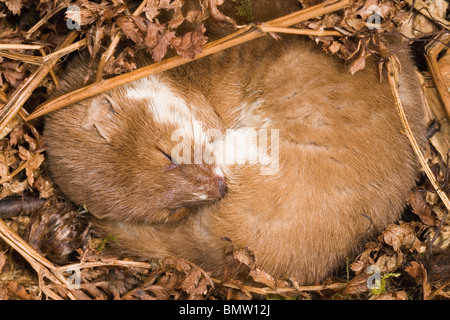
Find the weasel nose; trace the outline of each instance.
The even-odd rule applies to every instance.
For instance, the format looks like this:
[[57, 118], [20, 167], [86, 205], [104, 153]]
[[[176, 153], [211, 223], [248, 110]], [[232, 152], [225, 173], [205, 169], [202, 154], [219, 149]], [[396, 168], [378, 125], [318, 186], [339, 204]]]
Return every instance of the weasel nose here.
[[227, 191], [227, 187], [226, 183], [225, 178], [221, 177], [219, 178], [218, 179], [218, 186], [220, 197], [221, 198], [222, 198], [226, 195]]

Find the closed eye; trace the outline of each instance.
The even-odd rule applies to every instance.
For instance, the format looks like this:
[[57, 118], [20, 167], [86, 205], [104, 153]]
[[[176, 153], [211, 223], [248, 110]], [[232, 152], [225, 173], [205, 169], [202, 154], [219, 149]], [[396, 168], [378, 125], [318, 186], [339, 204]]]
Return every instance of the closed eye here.
[[159, 150], [164, 156], [174, 164], [177, 165], [178, 165], [180, 164], [175, 161], [173, 159], [170, 155], [165, 152], [161, 150]]

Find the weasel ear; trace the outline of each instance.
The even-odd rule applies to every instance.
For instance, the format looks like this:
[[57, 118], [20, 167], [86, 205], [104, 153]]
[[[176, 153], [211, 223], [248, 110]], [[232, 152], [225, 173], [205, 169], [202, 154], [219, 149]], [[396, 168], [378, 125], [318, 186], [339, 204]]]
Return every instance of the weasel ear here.
[[108, 143], [111, 142], [111, 136], [113, 132], [116, 125], [115, 117], [121, 108], [110, 96], [106, 95], [102, 95], [93, 100], [88, 108], [86, 115], [81, 124], [82, 128], [86, 130], [91, 130], [94, 128], [97, 130], [101, 137], [105, 139]]

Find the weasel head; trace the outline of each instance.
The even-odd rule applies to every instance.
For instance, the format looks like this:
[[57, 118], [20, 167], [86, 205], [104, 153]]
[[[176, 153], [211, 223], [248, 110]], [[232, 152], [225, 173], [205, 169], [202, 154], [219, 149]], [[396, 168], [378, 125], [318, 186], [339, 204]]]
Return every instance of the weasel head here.
[[213, 153], [212, 146], [216, 135], [223, 131], [217, 116], [201, 97], [194, 103], [189, 104], [166, 82], [157, 77], [153, 76], [110, 91], [93, 99], [82, 124], [83, 130], [88, 130], [97, 135], [97, 140], [102, 146], [103, 154], [95, 165], [108, 167], [112, 172], [105, 176], [111, 176], [107, 182], [113, 189], [113, 203], [124, 208], [121, 212], [127, 212], [119, 218], [126, 220], [150, 222], [171, 220], [192, 211], [197, 207], [213, 203], [224, 197], [227, 191], [226, 179], [222, 169], [212, 158]]

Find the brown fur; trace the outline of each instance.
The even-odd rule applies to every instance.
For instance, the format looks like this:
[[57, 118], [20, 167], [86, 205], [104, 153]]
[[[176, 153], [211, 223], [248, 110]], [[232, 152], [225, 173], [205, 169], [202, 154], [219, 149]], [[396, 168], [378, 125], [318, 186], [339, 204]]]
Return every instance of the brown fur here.
[[[211, 201], [168, 223], [151, 223], [166, 218], [167, 214], [155, 214], [159, 219], [146, 219], [146, 215], [154, 216], [153, 210], [171, 203], [168, 190], [181, 190], [188, 195], [193, 184], [191, 179], [178, 179], [162, 170], [163, 159], [154, 152], [154, 143], [168, 150], [173, 145], [166, 130], [174, 129], [154, 122], [144, 106], [137, 103], [132, 113], [114, 119], [113, 138], [118, 147], [109, 148], [95, 131], [80, 132], [80, 119], [86, 118], [86, 108], [92, 105], [92, 99], [54, 113], [47, 121], [45, 135], [48, 142], [49, 160], [53, 177], [71, 199], [79, 203], [86, 203], [99, 219], [98, 227], [117, 236], [122, 250], [142, 258], [176, 255], [191, 260], [216, 275], [221, 272], [223, 246], [231, 239], [235, 245], [248, 247], [255, 253], [259, 267], [277, 276], [294, 276], [300, 283], [311, 284], [321, 280], [342, 265], [345, 258], [354, 254], [365, 241], [399, 218], [405, 205], [407, 192], [414, 186], [417, 175], [418, 164], [400, 123], [386, 77], [380, 83], [376, 63], [369, 59], [366, 68], [352, 76], [338, 58], [327, 54], [310, 42], [291, 37], [278, 42], [270, 39], [258, 40], [164, 73], [182, 97], [196, 101], [201, 118], [209, 128], [265, 127], [279, 129], [280, 145], [280, 170], [275, 175], [261, 175], [259, 164], [229, 165], [225, 167], [228, 194], [218, 202]], [[400, 53], [402, 67], [400, 90], [409, 121], [421, 145], [425, 142], [422, 103], [419, 84], [407, 52]], [[108, 93], [122, 108], [128, 107], [121, 88]], [[146, 186], [162, 186], [151, 191]], [[76, 71], [70, 77], [79, 77]]]

